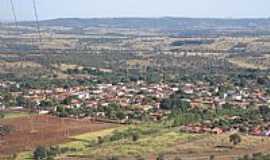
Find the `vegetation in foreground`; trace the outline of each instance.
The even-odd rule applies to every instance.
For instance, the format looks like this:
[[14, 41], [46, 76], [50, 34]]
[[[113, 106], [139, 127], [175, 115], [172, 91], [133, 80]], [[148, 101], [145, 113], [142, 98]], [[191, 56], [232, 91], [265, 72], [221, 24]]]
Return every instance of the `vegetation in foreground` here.
[[[251, 149], [260, 144], [270, 142], [270, 140], [266, 139], [262, 143], [260, 137], [255, 137], [236, 134], [224, 134], [220, 135], [202, 134], [193, 134], [183, 133], [176, 127], [171, 127], [166, 124], [147, 123], [149, 124], [142, 124], [138, 126], [134, 125], [124, 126], [114, 129], [108, 129], [101, 131], [89, 133], [77, 136], [71, 138], [72, 141], [61, 145], [44, 147], [42, 146], [37, 147], [34, 151], [17, 155], [17, 160], [21, 160], [26, 158], [31, 159], [46, 159], [57, 159], [67, 157], [75, 159], [85, 158], [90, 159], [101, 159], [105, 160], [112, 159], [147, 159], [150, 157], [158, 159], [175, 158], [180, 158], [185, 159], [187, 155], [193, 155], [195, 156], [200, 155], [201, 152], [208, 153], [209, 158], [215, 155], [221, 155], [225, 152], [229, 154], [232, 151], [240, 152]], [[220, 151], [212, 152], [212, 151], [217, 149], [218, 147]]]

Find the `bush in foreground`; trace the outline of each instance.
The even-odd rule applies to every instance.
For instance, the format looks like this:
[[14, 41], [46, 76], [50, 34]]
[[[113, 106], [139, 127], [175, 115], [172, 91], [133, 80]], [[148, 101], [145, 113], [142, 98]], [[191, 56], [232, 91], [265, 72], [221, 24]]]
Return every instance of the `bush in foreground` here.
[[46, 148], [42, 146], [38, 146], [35, 150], [33, 154], [35, 160], [44, 160], [48, 158], [47, 152]]

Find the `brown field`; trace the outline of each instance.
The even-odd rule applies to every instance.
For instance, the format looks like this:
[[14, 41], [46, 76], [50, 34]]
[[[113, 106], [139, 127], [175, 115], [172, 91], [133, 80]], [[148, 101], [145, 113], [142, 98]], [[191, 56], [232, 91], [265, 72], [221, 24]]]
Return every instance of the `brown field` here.
[[55, 117], [45, 115], [47, 116], [38, 116], [26, 117], [11, 119], [4, 120], [0, 121], [0, 124], [4, 124], [13, 126], [16, 130], [6, 136], [0, 138], [0, 155], [4, 155], [18, 153], [18, 152], [30, 150], [34, 148], [39, 145], [52, 145], [61, 143], [69, 141], [68, 137], [88, 132], [96, 131], [112, 127], [116, 127], [116, 125], [105, 123], [96, 122], [89, 120], [62, 119]]

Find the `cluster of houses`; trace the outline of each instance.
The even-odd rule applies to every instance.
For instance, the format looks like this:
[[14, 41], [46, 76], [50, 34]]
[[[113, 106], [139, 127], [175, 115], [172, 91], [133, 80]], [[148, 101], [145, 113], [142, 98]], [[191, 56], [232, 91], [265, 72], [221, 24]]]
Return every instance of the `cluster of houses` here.
[[[270, 102], [270, 95], [262, 88], [256, 87], [244, 88], [236, 86], [224, 89], [224, 84], [211, 85], [205, 82], [200, 82], [177, 84], [172, 84], [156, 83], [150, 84], [143, 81], [137, 81], [137, 82], [110, 84], [98, 84], [91, 86], [79, 86], [67, 88], [39, 89], [30, 89], [26, 92], [10, 92], [15, 97], [21, 96], [33, 102], [37, 105], [41, 105], [42, 101], [51, 100], [61, 103], [67, 99], [70, 99], [69, 103], [62, 105], [66, 108], [78, 108], [82, 107], [97, 108], [101, 106], [108, 106], [113, 103], [119, 104], [123, 108], [133, 107], [144, 112], [154, 109], [149, 115], [160, 118], [167, 114], [167, 112], [160, 109], [160, 102], [164, 99], [168, 98], [177, 92], [179, 92], [184, 95], [182, 99], [190, 103], [191, 107], [196, 108], [210, 108], [214, 109], [228, 104], [234, 106], [245, 108], [252, 106], [254, 107], [263, 105], [267, 107]], [[211, 133], [220, 134], [228, 131], [232, 128], [225, 128], [215, 127], [203, 124], [191, 124], [181, 127], [181, 130], [194, 133]], [[249, 133], [255, 135], [270, 135], [270, 130], [259, 128], [255, 126], [249, 129]], [[3, 98], [0, 94], [0, 111], [5, 109], [2, 102]], [[2, 82], [0, 84], [0, 88], [6, 88], [11, 84]], [[46, 108], [40, 112], [46, 113]], [[51, 109], [54, 106], [47, 106]]]
[[226, 132], [239, 132], [244, 133], [255, 136], [270, 136], [270, 126], [269, 124], [265, 124], [257, 125], [256, 124], [252, 125], [239, 124], [226, 127], [215, 126], [210, 122], [208, 123], [199, 123], [184, 125], [179, 128], [182, 132], [192, 133], [199, 134], [203, 133], [218, 134], [222, 134]]
[[[161, 83], [153, 84], [148, 84], [142, 80], [137, 82], [112, 84], [98, 84], [94, 86], [80, 86], [68, 88], [40, 89], [29, 89], [28, 92], [11, 92], [14, 97], [22, 96], [34, 102], [38, 105], [43, 101], [50, 99], [60, 102], [72, 96], [70, 103], [65, 105], [66, 108], [79, 107], [91, 107], [96, 108], [100, 106], [106, 106], [112, 103], [116, 103], [123, 107], [135, 106], [144, 110], [155, 108], [159, 109], [161, 100], [167, 97], [180, 90], [187, 96], [182, 100], [189, 102], [193, 108], [201, 108], [205, 107], [210, 108], [216, 108], [228, 104], [232, 106], [238, 106], [243, 108], [247, 108], [252, 105], [260, 106], [261, 105], [268, 105], [270, 102], [270, 96], [263, 89], [254, 87], [250, 88], [241, 88], [236, 86], [231, 89], [224, 90], [220, 88], [224, 85], [220, 84], [211, 87], [208, 83], [202, 82], [178, 84], [165, 84]], [[1, 82], [0, 87], [7, 87], [9, 84]], [[1, 103], [1, 96], [0, 99], [0, 109], [4, 109]]]
[[[159, 109], [161, 100], [168, 97], [179, 89], [178, 87], [173, 87], [169, 85], [165, 84], [148, 84], [142, 81], [139, 81], [126, 84], [122, 83], [114, 84], [98, 84], [90, 87], [88, 86], [80, 86], [68, 88], [41, 89], [29, 89], [28, 92], [12, 92], [12, 95], [15, 97], [23, 96], [24, 98], [29, 100], [33, 102], [37, 105], [40, 105], [42, 101], [51, 100], [55, 101], [60, 103], [67, 99], [71, 99], [69, 103], [64, 105], [65, 108], [74, 108], [87, 107], [96, 108], [100, 106], [107, 106], [112, 103], [118, 104], [122, 107], [134, 107], [139, 110], [147, 111], [154, 108]], [[49, 109], [53, 106], [48, 106]]]
[[203, 133], [220, 134], [221, 134], [225, 132], [225, 129], [217, 127], [212, 127], [206, 126], [199, 124], [188, 124], [190, 125], [186, 125], [182, 126], [179, 128], [181, 132], [194, 133], [200, 134]]
[[269, 126], [265, 128], [260, 127], [256, 127], [251, 130], [250, 134], [256, 136], [270, 136], [270, 127]]
[[[270, 102], [270, 95], [262, 88], [258, 86], [254, 86], [249, 88], [243, 88], [236, 86], [229, 88], [223, 90], [224, 84], [220, 84], [215, 86], [212, 86], [207, 83], [197, 82], [193, 84], [183, 84], [180, 89], [186, 96], [185, 96], [184, 100], [190, 102], [192, 108], [211, 108], [213, 109], [226, 106], [225, 104], [236, 107], [241, 107], [242, 109], [246, 109], [250, 107], [254, 107], [257, 108], [261, 106], [269, 106]], [[237, 131], [246, 133], [251, 135], [260, 136], [270, 136], [270, 124], [264, 123], [253, 124], [241, 123], [237, 123], [233, 125], [227, 127], [216, 125], [212, 122], [207, 123], [201, 123], [191, 124], [185, 125], [180, 127], [180, 130], [185, 132], [192, 133], [204, 133], [221, 134], [225, 132], [230, 132]], [[226, 120], [231, 121], [241, 121], [241, 118], [236, 116], [228, 117]]]
[[227, 90], [222, 89], [224, 86], [224, 84], [220, 84], [215, 86], [211, 86], [207, 83], [199, 82], [194, 83], [196, 84], [184, 84], [182, 87], [182, 91], [189, 97], [184, 99], [189, 102], [190, 102], [191, 106], [195, 108], [199, 108], [206, 107], [216, 109], [214, 108], [220, 107], [226, 104], [243, 108], [247, 108], [251, 106], [254, 107], [270, 104], [270, 95], [263, 89], [255, 86], [253, 87], [247, 88], [243, 88], [236, 86], [235, 86], [230, 89], [225, 89]]
[[[207, 107], [208, 108], [216, 108], [228, 104], [232, 106], [238, 106], [243, 108], [247, 108], [252, 105], [255, 106], [268, 105], [270, 102], [270, 97], [263, 88], [255, 87], [243, 88], [235, 86], [225, 90], [221, 88], [225, 85], [223, 84], [219, 84], [211, 86], [210, 83], [200, 82], [177, 84], [165, 84], [161, 83], [153, 84], [148, 84], [142, 80], [137, 82], [112, 84], [98, 84], [94, 86], [80, 86], [68, 88], [40, 89], [29, 89], [28, 92], [11, 92], [14, 97], [22, 96], [34, 102], [38, 105], [43, 101], [48, 99], [60, 102], [70, 97], [76, 97], [71, 99], [71, 103], [66, 105], [67, 108], [78, 107], [84, 106], [97, 108], [99, 106], [105, 106], [111, 103], [115, 103], [119, 104], [123, 107], [134, 105], [143, 109], [148, 110], [152, 108], [159, 108], [160, 102], [163, 99], [180, 90], [187, 96], [183, 99], [190, 103], [192, 107], [197, 108]], [[15, 82], [0, 82], [0, 88], [5, 88], [14, 83]], [[1, 101], [2, 96], [0, 98], [0, 109], [4, 109]]]

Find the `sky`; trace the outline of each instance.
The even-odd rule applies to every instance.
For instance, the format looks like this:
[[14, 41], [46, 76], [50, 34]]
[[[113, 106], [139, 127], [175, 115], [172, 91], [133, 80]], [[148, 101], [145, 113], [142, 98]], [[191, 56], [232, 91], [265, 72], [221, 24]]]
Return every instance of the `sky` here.
[[[69, 18], [82, 18], [105, 17], [187, 17], [218, 18], [266, 18], [270, 17], [270, 0], [36, 0], [37, 2], [38, 14], [40, 19]], [[32, 4], [32, 0], [13, 0], [15, 4], [16, 14], [19, 21], [26, 20], [34, 20]], [[5, 21], [13, 19], [9, 0], [0, 0], [0, 20]]]

